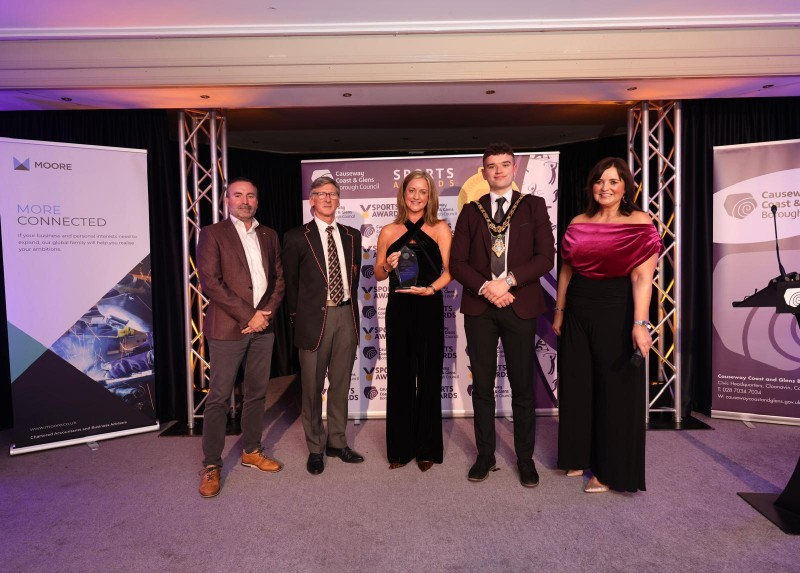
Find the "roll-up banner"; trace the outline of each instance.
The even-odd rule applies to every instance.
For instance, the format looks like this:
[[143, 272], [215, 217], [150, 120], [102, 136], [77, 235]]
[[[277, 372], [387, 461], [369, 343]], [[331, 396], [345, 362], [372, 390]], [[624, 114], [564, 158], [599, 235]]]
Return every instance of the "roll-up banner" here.
[[800, 425], [800, 276], [800, 140], [714, 147], [713, 242], [712, 417], [791, 424]]
[[[384, 321], [388, 290], [388, 280], [378, 283], [374, 276], [377, 241], [381, 228], [394, 220], [397, 213], [397, 193], [405, 176], [414, 169], [424, 170], [431, 174], [439, 193], [439, 216], [454, 228], [462, 205], [488, 193], [488, 185], [481, 174], [482, 155], [302, 161], [302, 174], [304, 186], [304, 222], [311, 221], [312, 215], [308, 202], [309, 186], [316, 177], [327, 175], [336, 179], [341, 189], [340, 205], [336, 215], [338, 222], [360, 229], [363, 238], [359, 303], [362, 323], [361, 340], [351, 378], [349, 414], [351, 418], [386, 417], [387, 377]], [[472, 415], [470, 366], [463, 326], [463, 315], [459, 312], [462, 286], [454, 280], [444, 290], [445, 347], [441, 396], [443, 415], [448, 416]], [[556, 338], [551, 326], [556, 293], [556, 268], [541, 279], [548, 307], [547, 312], [538, 319], [536, 342], [536, 379], [537, 413], [554, 414], [557, 408]], [[559, 157], [557, 152], [515, 155], [518, 167], [514, 188], [524, 193], [532, 193], [545, 199], [554, 233], [557, 220], [558, 175]], [[498, 375], [495, 386], [498, 416], [511, 416], [511, 392], [507, 379], [502, 345], [498, 345]]]
[[159, 429], [155, 413], [149, 224], [146, 151], [0, 138], [0, 213], [14, 427], [11, 455]]

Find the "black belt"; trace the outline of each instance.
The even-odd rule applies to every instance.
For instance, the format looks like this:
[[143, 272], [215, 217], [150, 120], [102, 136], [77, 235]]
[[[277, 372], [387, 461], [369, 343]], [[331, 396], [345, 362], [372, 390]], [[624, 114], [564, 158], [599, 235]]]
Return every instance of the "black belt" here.
[[329, 300], [326, 301], [326, 306], [329, 307], [338, 307], [349, 306], [351, 303], [351, 299], [349, 299], [341, 302], [337, 304]]

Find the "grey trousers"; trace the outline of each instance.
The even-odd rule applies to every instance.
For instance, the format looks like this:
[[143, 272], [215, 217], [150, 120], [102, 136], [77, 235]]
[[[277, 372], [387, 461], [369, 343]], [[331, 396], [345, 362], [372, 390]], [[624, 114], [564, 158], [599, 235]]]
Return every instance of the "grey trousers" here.
[[249, 452], [261, 447], [266, 389], [270, 374], [272, 354], [275, 337], [273, 332], [251, 334], [239, 341], [217, 340], [208, 339], [211, 359], [211, 375], [209, 395], [205, 403], [203, 426], [203, 466], [213, 465], [222, 466], [222, 452], [224, 447], [229, 401], [240, 365], [244, 365], [242, 418], [243, 450]]
[[[325, 327], [320, 345], [317, 351], [298, 350], [301, 369], [302, 407], [301, 415], [309, 453], [323, 453], [326, 445], [337, 448], [347, 447], [345, 432], [348, 413], [348, 398], [351, 374], [355, 358], [357, 340], [349, 307], [332, 307], [328, 309]], [[328, 430], [327, 441], [322, 420], [322, 393], [326, 372], [329, 380], [329, 388], [326, 395]]]

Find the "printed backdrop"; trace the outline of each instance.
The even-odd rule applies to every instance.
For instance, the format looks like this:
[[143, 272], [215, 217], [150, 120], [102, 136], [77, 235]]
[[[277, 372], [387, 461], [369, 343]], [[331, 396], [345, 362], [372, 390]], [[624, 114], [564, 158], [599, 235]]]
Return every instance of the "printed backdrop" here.
[[[488, 186], [480, 173], [482, 156], [427, 156], [419, 158], [398, 158], [304, 161], [301, 168], [304, 185], [304, 221], [311, 221], [312, 215], [308, 201], [308, 187], [315, 178], [326, 174], [338, 180], [342, 192], [337, 221], [361, 230], [363, 239], [362, 266], [359, 302], [362, 324], [361, 341], [351, 379], [350, 398], [350, 418], [385, 417], [386, 383], [387, 374], [384, 321], [389, 281], [377, 282], [374, 275], [377, 240], [381, 228], [395, 219], [397, 193], [403, 179], [411, 170], [421, 169], [429, 172], [438, 188], [440, 199], [439, 217], [446, 220], [453, 229], [462, 206], [488, 192]], [[454, 280], [444, 291], [445, 346], [442, 388], [442, 409], [445, 416], [471, 415], [471, 376], [460, 307], [461, 285]], [[548, 305], [548, 312], [539, 318], [536, 342], [537, 368], [537, 412], [555, 413], [557, 402], [556, 336], [551, 329], [555, 297], [556, 274], [554, 270], [542, 279]], [[558, 153], [517, 154], [518, 170], [514, 187], [525, 193], [531, 193], [543, 197], [547, 204], [554, 232], [557, 219], [558, 175]], [[498, 415], [511, 415], [510, 388], [507, 381], [503, 353], [500, 345], [496, 388]]]
[[775, 223], [778, 231], [780, 254], [784, 268], [794, 281], [785, 296], [800, 314], [800, 284], [796, 274], [800, 269], [800, 140], [714, 147], [713, 248], [712, 416], [718, 417], [800, 424], [800, 332], [797, 315], [775, 313], [778, 294], [776, 278], [780, 275], [775, 239]]
[[14, 423], [12, 454], [156, 429], [154, 394], [150, 254], [146, 151], [18, 140], [0, 139], [0, 209]]

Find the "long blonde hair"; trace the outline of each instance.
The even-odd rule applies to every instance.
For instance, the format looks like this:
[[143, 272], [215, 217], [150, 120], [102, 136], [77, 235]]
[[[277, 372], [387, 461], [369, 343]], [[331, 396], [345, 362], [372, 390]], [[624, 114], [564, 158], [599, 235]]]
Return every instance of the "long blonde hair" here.
[[404, 195], [407, 187], [413, 179], [425, 179], [429, 187], [429, 191], [428, 200], [423, 217], [426, 225], [433, 226], [440, 222], [438, 215], [439, 202], [437, 189], [431, 176], [428, 172], [418, 169], [412, 171], [404, 178], [403, 183], [398, 191], [397, 200], [398, 211], [397, 216], [394, 222], [402, 225], [408, 218], [408, 209], [406, 204]]

